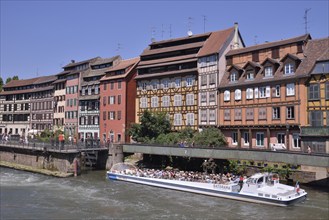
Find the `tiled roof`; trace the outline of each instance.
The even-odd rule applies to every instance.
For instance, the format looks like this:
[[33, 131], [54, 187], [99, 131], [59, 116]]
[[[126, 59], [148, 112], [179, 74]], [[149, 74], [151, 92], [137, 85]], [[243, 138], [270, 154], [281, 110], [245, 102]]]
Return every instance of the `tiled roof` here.
[[202, 34], [198, 34], [190, 36], [187, 36], [179, 38], [175, 38], [167, 40], [157, 41], [150, 44], [150, 46], [152, 46], [162, 44], [171, 43], [176, 41], [180, 41], [190, 39], [201, 37], [205, 37], [210, 35], [212, 33], [206, 33]]
[[189, 58], [191, 59], [180, 60], [176, 60], [171, 62], [163, 63], [157, 63], [148, 65], [140, 66], [137, 68], [140, 69], [144, 68], [157, 67], [167, 65], [171, 65], [183, 63], [190, 62], [196, 62], [197, 60], [197, 58]]
[[100, 98], [100, 95], [87, 95], [83, 96], [79, 96], [79, 100], [95, 100]]
[[40, 78], [38, 77], [36, 78], [27, 79], [15, 80], [11, 80], [10, 82], [3, 86], [3, 88], [10, 88], [15, 87], [26, 86], [31, 85]]
[[34, 85], [46, 83], [53, 82], [56, 80], [57, 80], [57, 76], [53, 75], [49, 76], [44, 76], [39, 78], [33, 83]]
[[309, 74], [314, 66], [316, 62], [319, 59], [329, 58], [328, 52], [329, 44], [329, 38], [324, 38], [320, 39], [310, 40], [306, 46], [304, 53], [306, 57], [301, 63], [299, 67], [296, 71], [296, 74]]
[[130, 67], [131, 68], [124, 73], [125, 74], [119, 75], [110, 76], [112, 75], [106, 75], [103, 77], [102, 77], [100, 81], [103, 81], [113, 79], [122, 78], [126, 77], [135, 66], [137, 66], [140, 59], [138, 56], [137, 58], [127, 59], [128, 60], [123, 60], [117, 65], [112, 69], [109, 71], [107, 72], [109, 73], [114, 71], [126, 69], [126, 68]]
[[188, 54], [190, 55], [185, 55], [172, 57], [159, 59], [154, 60], [140, 61], [138, 65], [139, 67], [145, 65], [149, 65], [153, 64], [164, 63], [174, 61], [182, 60], [186, 59], [195, 58], [196, 56], [196, 54]]
[[228, 39], [234, 35], [234, 27], [231, 27], [231, 28], [224, 30], [223, 30], [212, 32], [208, 39], [205, 42], [203, 46], [199, 51], [197, 55], [199, 57], [210, 55], [216, 53], [218, 53]]
[[102, 58], [98, 59], [90, 65], [93, 65], [91, 66], [98, 65], [112, 62], [117, 59], [120, 59], [121, 61], [121, 56], [119, 55], [115, 56], [108, 58]]
[[53, 84], [59, 83], [66, 82], [66, 78], [62, 79], [58, 79], [55, 81], [51, 83]]
[[45, 91], [54, 89], [53, 88], [53, 86], [46, 86], [48, 87], [43, 87], [30, 89], [20, 90], [6, 91], [2, 91], [0, 94], [1, 95], [12, 95], [16, 94], [31, 93]]
[[311, 37], [308, 33], [304, 35], [288, 39], [272, 42], [261, 44], [256, 45], [243, 48], [230, 50], [226, 55], [226, 56], [230, 56], [238, 54], [241, 54], [253, 51], [262, 50], [262, 49], [271, 48], [284, 45], [300, 42], [306, 41], [309, 39], [311, 39]]
[[98, 59], [100, 59], [100, 57], [96, 57], [86, 60], [81, 61], [72, 63], [72, 62], [64, 66], [63, 68], [66, 68], [75, 66], [86, 63], [96, 61]]
[[175, 46], [171, 46], [157, 49], [151, 49], [149, 48], [145, 49], [141, 55], [141, 56], [145, 56], [157, 54], [169, 52], [185, 50], [187, 49], [200, 48], [204, 45], [204, 41], [201, 42], [189, 43], [188, 43], [180, 45]]

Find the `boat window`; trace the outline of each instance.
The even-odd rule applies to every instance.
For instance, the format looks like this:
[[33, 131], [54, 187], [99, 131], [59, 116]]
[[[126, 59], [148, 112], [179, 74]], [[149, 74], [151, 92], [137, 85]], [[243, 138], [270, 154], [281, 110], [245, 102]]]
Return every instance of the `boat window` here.
[[269, 194], [265, 194], [265, 197], [270, 197], [270, 195]]
[[259, 184], [263, 182], [263, 177], [261, 177], [257, 180], [257, 184]]

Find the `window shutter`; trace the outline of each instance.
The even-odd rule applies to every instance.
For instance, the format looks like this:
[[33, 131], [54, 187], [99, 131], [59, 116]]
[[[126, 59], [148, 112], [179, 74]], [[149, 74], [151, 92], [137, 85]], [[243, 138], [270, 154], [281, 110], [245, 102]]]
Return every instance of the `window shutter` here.
[[258, 98], [259, 94], [258, 92], [258, 88], [257, 86], [254, 90], [255, 98]]
[[266, 97], [270, 97], [270, 86], [266, 86]]

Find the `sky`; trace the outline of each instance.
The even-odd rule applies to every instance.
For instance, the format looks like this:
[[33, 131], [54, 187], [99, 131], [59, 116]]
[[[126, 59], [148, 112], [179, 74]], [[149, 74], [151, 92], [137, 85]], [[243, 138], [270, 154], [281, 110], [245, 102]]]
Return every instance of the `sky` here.
[[151, 37], [160, 40], [186, 36], [189, 30], [196, 34], [230, 28], [234, 26], [234, 22], [238, 22], [240, 32], [246, 46], [285, 39], [305, 34], [305, 10], [310, 9], [307, 14], [307, 29], [313, 39], [329, 37], [329, 0], [317, 0], [237, 1], [172, 1], [107, 1], [87, 0], [83, 1], [75, 0], [68, 1], [60, 0], [55, 1], [9, 0], [0, 0], [1, 5], [0, 16], [0, 74], [3, 79], [17, 75], [21, 79], [25, 79], [40, 76], [56, 74], [62, 71], [62, 67], [74, 60], [77, 62], [99, 56], [105, 58], [120, 55], [124, 59], [138, 57], [151, 42]]

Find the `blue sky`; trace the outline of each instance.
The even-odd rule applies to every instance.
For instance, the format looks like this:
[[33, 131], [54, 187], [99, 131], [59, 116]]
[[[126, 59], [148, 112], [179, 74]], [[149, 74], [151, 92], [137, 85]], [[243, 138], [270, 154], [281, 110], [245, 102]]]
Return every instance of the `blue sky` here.
[[79, 61], [97, 56], [110, 57], [119, 54], [125, 59], [139, 56], [151, 41], [152, 35], [156, 40], [169, 39], [171, 30], [171, 38], [186, 36], [189, 27], [195, 35], [204, 32], [204, 16], [206, 16], [205, 28], [206, 32], [225, 29], [233, 26], [234, 22], [238, 22], [240, 31], [246, 45], [249, 46], [267, 41], [274, 41], [301, 35], [305, 33], [304, 16], [305, 9], [312, 8], [308, 13], [308, 28], [313, 39], [327, 37], [329, 36], [328, 12], [329, 8], [328, 0], [280, 1], [60, 1], [11, 1], [1, 0], [1, 19], [0, 24], [1, 40], [1, 75], [4, 80], [10, 76], [17, 75], [22, 79], [45, 75], [55, 74], [61, 71], [61, 67], [73, 60]]

